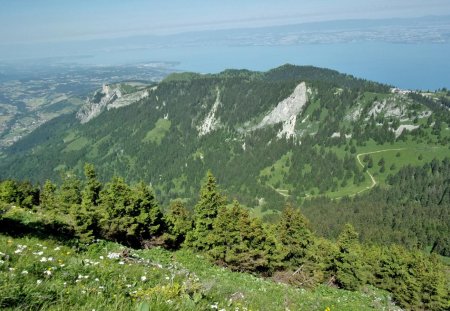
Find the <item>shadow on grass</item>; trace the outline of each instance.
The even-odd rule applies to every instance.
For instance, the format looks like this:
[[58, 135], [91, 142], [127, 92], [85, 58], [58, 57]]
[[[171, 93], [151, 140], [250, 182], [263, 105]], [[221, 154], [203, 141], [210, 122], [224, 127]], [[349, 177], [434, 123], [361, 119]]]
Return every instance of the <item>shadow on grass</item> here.
[[31, 236], [39, 238], [47, 239], [51, 239], [61, 241], [67, 241], [75, 239], [74, 231], [65, 224], [56, 222], [46, 223], [38, 222], [34, 222], [24, 223], [16, 219], [6, 218], [0, 218], [0, 234], [8, 235], [14, 237], [18, 237]]

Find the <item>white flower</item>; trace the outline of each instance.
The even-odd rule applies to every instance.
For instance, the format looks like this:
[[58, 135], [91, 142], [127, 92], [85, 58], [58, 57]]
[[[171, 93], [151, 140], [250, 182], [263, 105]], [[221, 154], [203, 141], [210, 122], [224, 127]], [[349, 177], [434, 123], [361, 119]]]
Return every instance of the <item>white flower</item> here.
[[25, 275], [28, 274], [28, 271], [26, 270], [24, 270], [20, 273]]
[[141, 276], [141, 281], [146, 281], [147, 280], [146, 276]]
[[96, 280], [94, 281], [99, 282], [99, 279], [97, 278], [94, 279]]
[[104, 256], [102, 256], [98, 257], [102, 260], [104, 259]]
[[58, 246], [54, 248], [54, 251], [58, 251], [62, 248], [59, 246]]
[[209, 307], [212, 309], [218, 309], [218, 304], [216, 301], [214, 304]]
[[46, 262], [47, 260], [47, 258], [46, 257], [42, 257], [40, 260], [40, 262]]
[[120, 257], [120, 253], [115, 253], [112, 252], [108, 253], [107, 257], [110, 259], [118, 259]]
[[0, 260], [0, 264], [3, 264], [5, 262], [2, 260]]
[[44, 270], [44, 274], [49, 275], [47, 276], [51, 276], [52, 272], [50, 270], [46, 270], [45, 272]]
[[49, 257], [48, 256], [47, 261], [52, 261], [55, 259], [53, 257]]
[[37, 280], [37, 283], [38, 285], [42, 283], [42, 280]]
[[15, 271], [15, 268], [9, 268], [9, 271]]
[[84, 290], [82, 290], [82, 294], [86, 294], [86, 291]]
[[128, 288], [131, 288], [133, 286], [130, 284], [126, 284], [127, 289]]
[[40, 252], [33, 252], [34, 255], [42, 256], [43, 255], [43, 251], [38, 251]]
[[124, 265], [124, 262], [122, 261], [119, 262], [120, 265]]
[[17, 247], [17, 248], [14, 253], [17, 254], [18, 254], [25, 250], [27, 247], [28, 246], [19, 244]]

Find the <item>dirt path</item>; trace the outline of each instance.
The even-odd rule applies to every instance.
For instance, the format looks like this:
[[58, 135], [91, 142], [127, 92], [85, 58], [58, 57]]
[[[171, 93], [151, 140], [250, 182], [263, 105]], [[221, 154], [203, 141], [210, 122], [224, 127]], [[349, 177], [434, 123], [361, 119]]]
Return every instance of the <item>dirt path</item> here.
[[[398, 148], [396, 149], [386, 149], [370, 152], [363, 153], [357, 154], [357, 159], [362, 168], [364, 168], [364, 165], [361, 160], [360, 157], [364, 155], [379, 153], [389, 151], [398, 151], [406, 149], [407, 148]], [[371, 173], [370, 173], [368, 169], [366, 172], [369, 176], [371, 178], [372, 184], [371, 186], [366, 187], [366, 189], [364, 189], [356, 193], [357, 194], [372, 189], [377, 183], [377, 182]]]

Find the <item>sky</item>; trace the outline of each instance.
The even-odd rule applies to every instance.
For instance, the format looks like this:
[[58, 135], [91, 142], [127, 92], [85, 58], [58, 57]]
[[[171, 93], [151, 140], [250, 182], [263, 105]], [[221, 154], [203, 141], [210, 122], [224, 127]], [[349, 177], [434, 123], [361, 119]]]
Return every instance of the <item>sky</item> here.
[[24, 43], [74, 41], [107, 38], [127, 37], [137, 35], [159, 35], [204, 30], [254, 27], [312, 22], [319, 21], [364, 18], [376, 19], [398, 17], [418, 17], [428, 15], [450, 15], [450, 0], [444, 0], [275, 0], [167, 0], [163, 1], [141, 0], [0, 0], [0, 45]]

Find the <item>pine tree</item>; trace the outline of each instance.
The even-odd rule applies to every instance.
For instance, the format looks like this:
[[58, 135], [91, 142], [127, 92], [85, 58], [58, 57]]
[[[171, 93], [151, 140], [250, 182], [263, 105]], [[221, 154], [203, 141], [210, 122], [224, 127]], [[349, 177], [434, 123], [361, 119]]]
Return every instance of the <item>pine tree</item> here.
[[214, 221], [217, 216], [219, 209], [225, 205], [225, 199], [218, 191], [215, 178], [210, 171], [208, 171], [205, 182], [202, 186], [200, 192], [200, 199], [194, 208], [194, 229], [188, 234], [187, 241], [188, 244], [197, 250], [202, 251], [209, 250], [212, 245], [212, 238], [211, 233]]

